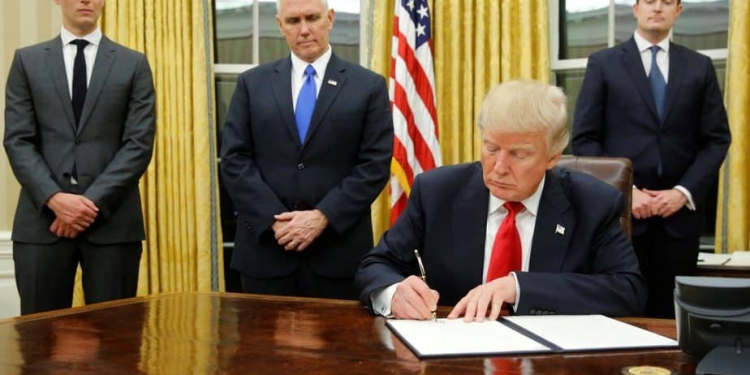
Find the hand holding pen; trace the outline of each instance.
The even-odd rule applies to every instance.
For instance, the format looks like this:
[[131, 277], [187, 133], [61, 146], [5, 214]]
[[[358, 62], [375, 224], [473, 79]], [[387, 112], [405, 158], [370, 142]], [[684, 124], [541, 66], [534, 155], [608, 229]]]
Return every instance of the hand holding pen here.
[[[421, 258], [417, 249], [414, 249], [415, 256], [417, 261], [421, 277], [425, 284], [427, 283], [425, 269]], [[435, 322], [437, 322], [436, 312], [432, 310], [432, 317]]]

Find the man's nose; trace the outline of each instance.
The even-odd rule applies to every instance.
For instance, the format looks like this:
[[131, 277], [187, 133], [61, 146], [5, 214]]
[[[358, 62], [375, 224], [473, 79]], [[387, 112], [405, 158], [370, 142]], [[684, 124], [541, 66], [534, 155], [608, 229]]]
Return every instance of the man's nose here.
[[493, 169], [494, 172], [498, 174], [503, 174], [507, 173], [508, 169], [508, 154], [502, 151], [497, 153]]

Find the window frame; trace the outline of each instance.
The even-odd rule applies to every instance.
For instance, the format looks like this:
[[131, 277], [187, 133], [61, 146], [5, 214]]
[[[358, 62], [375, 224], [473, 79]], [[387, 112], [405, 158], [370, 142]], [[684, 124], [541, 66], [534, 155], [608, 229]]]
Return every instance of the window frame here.
[[[549, 41], [551, 80], [554, 82], [557, 72], [562, 72], [572, 70], [585, 70], [588, 58], [559, 59], [560, 41], [559, 42], [560, 28], [560, 0], [548, 0], [549, 28]], [[615, 0], [609, 0], [607, 48], [615, 46]], [[705, 49], [696, 51], [710, 57], [714, 63], [719, 62], [726, 62], [728, 54], [728, 48], [722, 48], [720, 49]], [[731, 8], [731, 0], [730, 1], [730, 10]], [[672, 38], [670, 33], [670, 40]]]
[[[214, 63], [213, 65], [215, 74], [239, 74], [251, 68], [258, 66], [258, 62], [260, 58], [259, 48], [260, 30], [259, 13], [260, 1], [253, 0], [253, 10], [252, 14], [253, 30], [252, 36], [253, 44], [252, 58], [253, 63], [248, 64]], [[366, 53], [367, 31], [367, 22], [362, 22], [362, 13], [367, 7], [367, 0], [359, 0], [360, 4], [360, 34], [359, 47], [360, 65], [364, 66], [368, 65]], [[213, 9], [216, 10], [215, 2], [213, 2]], [[216, 19], [214, 19], [214, 24], [216, 23]]]

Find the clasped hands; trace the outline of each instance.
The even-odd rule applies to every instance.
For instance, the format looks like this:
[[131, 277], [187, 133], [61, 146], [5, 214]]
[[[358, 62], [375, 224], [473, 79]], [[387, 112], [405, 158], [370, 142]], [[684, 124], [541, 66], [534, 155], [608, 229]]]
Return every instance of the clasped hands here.
[[634, 189], [632, 192], [632, 209], [633, 217], [637, 219], [645, 219], [650, 217], [659, 216], [666, 218], [672, 215], [681, 209], [687, 203], [687, 197], [680, 191], [676, 189], [662, 190]]
[[49, 229], [59, 237], [71, 238], [75, 238], [92, 224], [98, 215], [99, 209], [91, 200], [82, 195], [59, 192], [50, 197], [46, 205], [55, 213], [56, 217]]
[[[509, 275], [478, 286], [469, 291], [454, 307], [447, 317], [449, 319], [455, 319], [462, 316], [465, 323], [474, 321], [481, 322], [486, 319], [495, 320], [499, 317], [502, 309], [503, 303], [514, 304], [516, 300], [515, 276]], [[432, 312], [438, 307], [439, 293], [431, 288], [420, 278], [416, 276], [409, 276], [397, 285], [396, 289], [391, 302], [391, 312], [396, 318], [405, 319], [426, 320], [432, 318]]]
[[321, 234], [328, 224], [328, 220], [320, 210], [316, 209], [312, 210], [285, 212], [274, 216], [275, 221], [271, 227], [275, 234], [275, 238], [278, 244], [288, 251], [303, 251]]

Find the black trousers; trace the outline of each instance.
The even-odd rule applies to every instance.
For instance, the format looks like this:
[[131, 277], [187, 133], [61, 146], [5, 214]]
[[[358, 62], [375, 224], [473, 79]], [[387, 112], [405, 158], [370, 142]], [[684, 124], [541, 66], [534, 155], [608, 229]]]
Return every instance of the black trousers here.
[[357, 296], [354, 287], [353, 277], [347, 278], [331, 278], [315, 274], [315, 273], [307, 262], [303, 260], [292, 274], [285, 276], [273, 278], [254, 278], [245, 274], [241, 274], [241, 282], [243, 292], [248, 293], [289, 296], [342, 299], [356, 299]]
[[633, 243], [640, 265], [641, 271], [648, 283], [648, 295], [645, 314], [649, 317], [673, 319], [675, 315], [674, 310], [674, 301], [675, 275], [694, 275], [696, 271], [699, 248], [699, 235], [683, 238], [674, 238], [665, 231], [662, 225], [656, 224], [650, 226], [644, 234], [633, 237]]
[[76, 239], [63, 239], [54, 244], [44, 245], [13, 242], [13, 253], [16, 281], [21, 301], [21, 315], [71, 307], [76, 270], [79, 263], [82, 269], [82, 280], [85, 302], [88, 304], [124, 298], [134, 297], [137, 289], [139, 266], [142, 250], [142, 242], [106, 245], [94, 244], [83, 238]]

